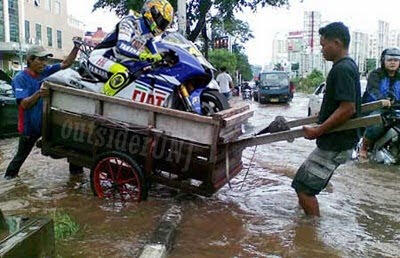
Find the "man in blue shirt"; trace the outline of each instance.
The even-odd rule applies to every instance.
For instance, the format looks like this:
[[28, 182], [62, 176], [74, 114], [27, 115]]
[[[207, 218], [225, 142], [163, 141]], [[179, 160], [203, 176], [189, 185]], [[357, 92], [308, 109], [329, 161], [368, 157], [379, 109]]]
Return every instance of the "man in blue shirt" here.
[[36, 142], [41, 136], [42, 112], [43, 107], [42, 98], [48, 95], [48, 91], [41, 87], [43, 81], [48, 77], [61, 69], [65, 69], [72, 65], [79, 50], [79, 46], [76, 42], [74, 47], [66, 59], [62, 63], [51, 65], [46, 65], [49, 57], [52, 57], [53, 55], [40, 46], [34, 46], [27, 50], [27, 68], [16, 75], [11, 82], [18, 106], [18, 129], [20, 136], [17, 153], [9, 164], [4, 177], [7, 179], [15, 178], [18, 174], [21, 166], [30, 153]]

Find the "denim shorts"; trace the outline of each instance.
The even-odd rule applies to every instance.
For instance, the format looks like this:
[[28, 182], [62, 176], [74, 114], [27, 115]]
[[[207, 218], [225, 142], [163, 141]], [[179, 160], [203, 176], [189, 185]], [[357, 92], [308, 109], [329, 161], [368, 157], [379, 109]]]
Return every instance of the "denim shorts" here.
[[296, 191], [298, 193], [302, 192], [313, 196], [318, 194], [325, 188], [329, 181], [333, 173], [337, 168], [341, 164], [343, 164], [351, 158], [352, 150], [340, 151], [330, 151], [322, 150], [317, 147], [309, 156], [305, 162], [301, 165], [296, 174], [292, 182], [292, 186]]
[[232, 93], [230, 92], [226, 92], [222, 93], [228, 100], [232, 97]]

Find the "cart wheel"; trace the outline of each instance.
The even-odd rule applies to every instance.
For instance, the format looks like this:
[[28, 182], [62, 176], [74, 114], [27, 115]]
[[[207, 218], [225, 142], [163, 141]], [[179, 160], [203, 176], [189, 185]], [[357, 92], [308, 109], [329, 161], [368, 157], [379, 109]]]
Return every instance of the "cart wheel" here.
[[94, 194], [100, 198], [114, 198], [118, 197], [124, 201], [134, 201], [139, 202], [147, 196], [147, 188], [145, 185], [142, 171], [136, 162], [130, 157], [128, 155], [116, 152], [103, 153], [98, 157], [94, 167], [91, 171], [90, 177], [92, 190]]

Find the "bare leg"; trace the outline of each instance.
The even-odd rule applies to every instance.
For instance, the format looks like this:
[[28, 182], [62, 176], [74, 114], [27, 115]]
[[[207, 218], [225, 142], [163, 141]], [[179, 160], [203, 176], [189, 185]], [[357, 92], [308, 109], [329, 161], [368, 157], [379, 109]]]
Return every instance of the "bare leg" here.
[[306, 214], [306, 215], [313, 216], [320, 216], [319, 205], [316, 196], [308, 195], [304, 193], [300, 192], [299, 194], [298, 192], [299, 203], [301, 207], [302, 207]]
[[359, 153], [359, 157], [362, 159], [367, 159], [368, 151], [370, 143], [370, 142], [367, 138], [363, 137], [362, 142], [362, 143]]

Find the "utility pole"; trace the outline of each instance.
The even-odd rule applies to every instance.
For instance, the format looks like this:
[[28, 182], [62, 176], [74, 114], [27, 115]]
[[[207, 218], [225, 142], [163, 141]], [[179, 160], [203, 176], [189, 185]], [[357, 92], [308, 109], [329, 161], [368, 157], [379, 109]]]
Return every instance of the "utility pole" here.
[[178, 0], [177, 7], [178, 5], [178, 27], [179, 33], [180, 33], [185, 36], [186, 34], [186, 26], [187, 22], [186, 15], [186, 0]]

